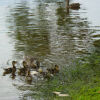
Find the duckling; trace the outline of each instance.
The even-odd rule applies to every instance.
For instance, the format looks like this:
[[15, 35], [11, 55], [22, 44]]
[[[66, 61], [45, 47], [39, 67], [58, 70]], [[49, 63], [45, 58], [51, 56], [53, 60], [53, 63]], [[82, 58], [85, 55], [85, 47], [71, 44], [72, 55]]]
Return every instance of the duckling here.
[[29, 66], [30, 60], [31, 59], [27, 56], [25, 56], [24, 59], [25, 63], [26, 61]]
[[36, 69], [38, 70], [40, 67], [40, 63], [37, 59], [36, 64]]
[[23, 64], [23, 68], [20, 68], [18, 72], [18, 75], [25, 76], [26, 74], [26, 72], [28, 68], [26, 61], [23, 61], [22, 64]]
[[43, 72], [44, 71], [40, 68], [39, 67], [38, 71], [41, 75]]
[[16, 73], [15, 75], [16, 70], [14, 69], [12, 69], [11, 78], [14, 79], [15, 79]]
[[27, 62], [25, 61], [23, 61], [22, 64], [23, 64], [23, 68], [26, 69], [28, 68]]
[[38, 70], [38, 71], [40, 74], [41, 75], [42, 75], [44, 79], [50, 79], [53, 75], [47, 71], [44, 72], [40, 67]]
[[59, 73], [59, 66], [57, 65], [55, 65], [54, 69], [54, 73]]
[[12, 73], [11, 76], [12, 79], [15, 79], [16, 76], [15, 73]]
[[30, 68], [36, 69], [38, 72], [38, 70], [40, 67], [40, 62], [34, 58], [30, 58]]
[[16, 65], [17, 61], [12, 61], [12, 66], [13, 67], [4, 69], [3, 77], [4, 76], [7, 74], [14, 73], [16, 72], [16, 68], [15, 63]]
[[54, 68], [48, 68], [47, 71], [52, 74], [59, 73], [59, 66], [57, 65], [56, 64]]
[[49, 79], [54, 76], [52, 75], [54, 74], [52, 74], [48, 72], [42, 72], [41, 74], [43, 75], [44, 79]]
[[80, 4], [78, 3], [73, 3], [69, 5], [69, 8], [76, 10], [80, 9]]
[[30, 74], [30, 70], [28, 69], [26, 74], [25, 81], [30, 84], [32, 83], [32, 75]]
[[34, 58], [30, 58], [30, 65], [29, 63], [30, 68], [36, 69], [37, 66], [36, 65], [34, 62], [36, 60]]

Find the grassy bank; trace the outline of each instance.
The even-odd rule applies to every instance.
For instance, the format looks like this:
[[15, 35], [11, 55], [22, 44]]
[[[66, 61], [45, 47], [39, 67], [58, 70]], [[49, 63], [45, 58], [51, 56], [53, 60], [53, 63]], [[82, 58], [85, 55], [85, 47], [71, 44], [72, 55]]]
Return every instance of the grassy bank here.
[[[47, 99], [50, 100], [68, 100], [66, 99], [71, 100], [69, 99], [74, 100], [99, 100], [100, 96], [100, 57], [99, 53], [95, 53], [93, 54], [88, 57], [81, 60], [79, 60], [72, 66], [68, 68], [63, 68], [58, 75], [57, 75], [51, 79], [43, 83], [44, 84], [39, 87], [39, 90], [42, 91], [43, 95], [49, 98]], [[65, 97], [61, 98], [63, 97], [54, 96], [53, 91], [59, 91], [63, 93], [69, 94], [71, 96], [69, 97]]]
[[[41, 98], [43, 98], [43, 100], [95, 100], [99, 100], [100, 96], [100, 55], [99, 53], [95, 53], [91, 55], [80, 60], [80, 59], [75, 62], [74, 63], [73, 65], [68, 67], [69, 68], [62, 68], [60, 71], [60, 73], [53, 77], [49, 80], [45, 80], [37, 83], [33, 88], [33, 85], [30, 89], [34, 92], [30, 94], [26, 94], [29, 96], [29, 95], [37, 100], [42, 100]], [[53, 91], [60, 91], [62, 93], [71, 95], [68, 97], [60, 97], [54, 94], [53, 95]]]

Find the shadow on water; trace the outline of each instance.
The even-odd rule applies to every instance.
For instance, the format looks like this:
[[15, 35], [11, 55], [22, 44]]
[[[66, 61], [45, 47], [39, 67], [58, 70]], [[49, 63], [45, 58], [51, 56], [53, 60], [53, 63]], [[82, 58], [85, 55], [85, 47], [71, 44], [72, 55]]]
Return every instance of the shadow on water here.
[[[77, 11], [73, 11], [66, 8], [65, 2], [56, 2], [56, 0], [54, 0], [54, 2], [48, 0], [48, 2], [33, 1], [22, 0], [21, 2], [16, 4], [14, 7], [10, 8], [10, 16], [8, 16], [9, 32], [9, 37], [11, 38], [14, 45], [14, 57], [18, 59], [23, 58], [23, 56], [29, 56], [33, 55], [35, 57], [39, 58], [45, 65], [52, 66], [52, 64], [57, 64], [61, 66], [61, 70], [65, 65], [65, 67], [69, 65], [77, 58], [90, 54], [92, 51], [93, 46], [92, 41], [91, 34], [94, 33], [94, 30], [90, 29], [89, 23], [87, 17], [81, 17], [81, 12]], [[46, 85], [47, 91], [40, 92], [39, 89], [39, 85], [42, 85], [44, 88], [43, 82], [39, 81], [34, 85], [27, 85], [19, 86], [14, 85], [19, 88], [18, 89], [23, 91], [23, 95], [22, 95], [21, 99], [30, 99], [28, 100], [35, 99], [42, 100], [47, 100], [46, 96], [50, 95], [49, 94], [46, 94], [50, 86], [50, 84], [49, 83], [47, 87]], [[52, 98], [55, 96], [51, 93], [49, 98], [48, 99], [49, 100], [51, 100], [51, 96]], [[99, 45], [94, 42], [94, 45]], [[56, 100], [60, 100], [62, 99], [58, 99]], [[36, 3], [36, 5], [33, 4]]]

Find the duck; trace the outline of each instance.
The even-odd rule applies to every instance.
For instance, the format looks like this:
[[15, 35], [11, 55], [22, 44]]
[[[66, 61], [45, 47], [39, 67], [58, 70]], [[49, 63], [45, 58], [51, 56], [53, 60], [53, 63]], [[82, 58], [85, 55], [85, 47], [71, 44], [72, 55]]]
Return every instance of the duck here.
[[39, 68], [37, 72], [41, 74], [43, 73], [43, 69], [41, 68]]
[[40, 74], [42, 75], [44, 79], [50, 79], [52, 76], [53, 75], [48, 72], [41, 72]]
[[34, 61], [36, 60], [32, 57], [31, 59], [30, 57], [30, 61], [29, 65], [31, 69], [36, 69], [37, 66], [36, 65]]
[[35, 69], [36, 69], [37, 72], [40, 67], [40, 62], [34, 58], [30, 58], [30, 66], [29, 64], [30, 68]]
[[12, 61], [12, 67], [4, 69], [3, 77], [4, 76], [7, 74], [14, 73], [16, 72], [16, 68], [15, 63], [16, 65], [17, 61]]
[[45, 80], [46, 79], [51, 79], [49, 78], [53, 77], [53, 74], [51, 74], [47, 72], [43, 72], [42, 74]]
[[54, 74], [52, 74], [47, 71], [43, 71], [40, 67], [38, 70], [38, 74], [39, 72], [41, 76], [42, 75], [44, 79], [49, 79], [54, 76], [52, 75]]
[[36, 69], [38, 70], [40, 67], [40, 63], [37, 59], [36, 61]]
[[16, 76], [15, 72], [17, 71], [14, 69], [12, 69], [11, 78], [14, 79], [15, 79]]
[[12, 79], [15, 79], [16, 75], [15, 73], [12, 73], [11, 76]]
[[70, 4], [68, 8], [76, 10], [80, 9], [80, 4], [78, 3], [73, 3], [71, 4]]
[[25, 81], [30, 84], [32, 83], [32, 76], [30, 72], [30, 69], [28, 69], [26, 74]]
[[57, 65], [56, 64], [54, 68], [47, 68], [47, 71], [52, 74], [60, 73], [59, 72], [59, 66]]
[[23, 68], [18, 69], [18, 75], [25, 76], [26, 74], [26, 72], [28, 68], [27, 62], [25, 61], [23, 61], [22, 64], [23, 64]]

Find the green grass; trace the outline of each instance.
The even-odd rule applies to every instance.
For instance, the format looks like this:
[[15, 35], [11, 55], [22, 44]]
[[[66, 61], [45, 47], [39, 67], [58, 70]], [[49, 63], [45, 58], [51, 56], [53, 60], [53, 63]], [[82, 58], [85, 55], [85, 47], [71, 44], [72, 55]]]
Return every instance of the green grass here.
[[[45, 80], [37, 83], [34, 87], [31, 87], [31, 91], [33, 91], [33, 93], [30, 95], [37, 100], [41, 100], [42, 97], [43, 99], [44, 100], [99, 100], [100, 98], [100, 55], [99, 53], [95, 53], [87, 57], [86, 57], [80, 60], [81, 59], [79, 59], [73, 63], [75, 64], [71, 66], [68, 67], [70, 68], [64, 68], [60, 70], [60, 73], [53, 77], [49, 80]], [[60, 97], [56, 95], [53, 94], [53, 91], [59, 91], [63, 93], [71, 95], [68, 97]], [[35, 90], [36, 93], [34, 93]], [[29, 94], [28, 95], [29, 97]]]
[[[43, 93], [45, 89], [46, 88], [45, 94], [47, 95], [47, 92], [49, 97], [50, 96], [52, 96], [52, 92], [55, 91], [62, 91], [60, 92], [68, 94], [70, 95], [70, 99], [75, 100], [99, 100], [100, 96], [100, 55], [95, 53], [86, 58], [84, 58], [84, 64], [83, 62], [78, 60], [75, 65], [76, 66], [71, 67], [67, 69], [67, 68], [62, 69], [60, 73], [50, 80], [46, 82], [44, 82], [45, 86], [45, 88], [43, 87], [43, 91], [42, 91]], [[54, 95], [52, 100], [56, 98], [58, 100], [59, 97], [56, 96], [55, 98]], [[68, 97], [64, 98], [62, 100], [67, 100]], [[59, 98], [61, 99], [61, 97]]]

